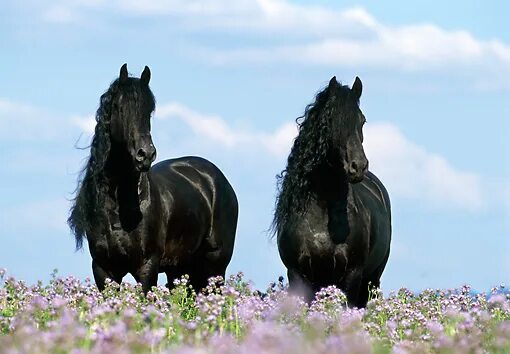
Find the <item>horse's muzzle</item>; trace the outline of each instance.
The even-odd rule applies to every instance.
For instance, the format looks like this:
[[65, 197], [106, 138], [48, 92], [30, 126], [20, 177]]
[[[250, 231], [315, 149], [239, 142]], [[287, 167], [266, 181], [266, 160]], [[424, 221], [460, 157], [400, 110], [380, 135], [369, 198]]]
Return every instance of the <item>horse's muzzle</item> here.
[[156, 151], [155, 147], [151, 144], [144, 148], [140, 148], [137, 152], [136, 156], [135, 157], [135, 166], [137, 170], [141, 172], [145, 172], [149, 170], [156, 157]]
[[368, 160], [365, 159], [362, 163], [357, 163], [354, 161], [350, 163], [347, 173], [349, 180], [350, 183], [358, 183], [362, 181], [365, 175], [368, 170]]

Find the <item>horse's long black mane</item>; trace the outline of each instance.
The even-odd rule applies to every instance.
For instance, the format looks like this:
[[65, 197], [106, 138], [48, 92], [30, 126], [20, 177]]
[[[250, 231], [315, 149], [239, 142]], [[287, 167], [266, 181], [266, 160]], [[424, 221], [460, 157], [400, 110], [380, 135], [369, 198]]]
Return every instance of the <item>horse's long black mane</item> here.
[[[119, 78], [112, 82], [109, 88], [100, 98], [100, 104], [95, 116], [96, 120], [95, 132], [90, 146], [91, 150], [89, 159], [81, 173], [76, 196], [68, 219], [68, 223], [75, 236], [77, 250], [81, 248], [87, 231], [96, 228], [106, 225], [107, 220], [104, 208], [106, 195], [108, 191], [105, 179], [104, 171], [111, 148], [110, 129], [111, 114], [113, 102], [113, 99], [121, 90], [125, 100], [140, 100], [139, 92], [141, 87], [136, 83], [140, 79], [132, 78], [128, 78], [126, 82], [119, 83]], [[155, 100], [153, 94], [148, 87], [142, 94], [149, 95], [152, 112], [155, 106]], [[135, 112], [124, 112], [126, 117], [130, 117]]]
[[311, 197], [311, 174], [319, 166], [324, 163], [328, 163], [327, 156], [330, 147], [332, 134], [336, 133], [332, 128], [332, 117], [339, 116], [338, 128], [347, 123], [343, 117], [351, 112], [346, 112], [344, 103], [351, 90], [347, 86], [339, 85], [334, 78], [335, 86], [332, 93], [331, 84], [317, 94], [314, 102], [306, 106], [304, 114], [296, 119], [299, 129], [299, 133], [295, 140], [288, 158], [287, 166], [277, 177], [278, 193], [272, 226], [273, 233], [277, 231], [284, 224], [291, 213], [302, 213], [306, 211], [306, 207]]

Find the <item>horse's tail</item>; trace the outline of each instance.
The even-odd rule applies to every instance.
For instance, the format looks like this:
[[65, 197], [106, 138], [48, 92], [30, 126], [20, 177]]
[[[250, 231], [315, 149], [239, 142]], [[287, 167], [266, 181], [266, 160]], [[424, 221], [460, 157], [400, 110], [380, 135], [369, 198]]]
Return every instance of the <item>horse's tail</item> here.
[[83, 245], [83, 241], [86, 236], [86, 231], [88, 227], [88, 218], [89, 220], [88, 210], [92, 207], [90, 204], [91, 196], [86, 193], [90, 193], [89, 178], [87, 174], [86, 174], [83, 180], [79, 183], [77, 195], [74, 199], [67, 222], [71, 230], [75, 237], [76, 249], [77, 250], [81, 249]]
[[83, 245], [83, 240], [85, 237], [85, 222], [84, 224], [85, 213], [83, 209], [80, 204], [75, 201], [74, 205], [71, 208], [70, 215], [67, 222], [71, 230], [75, 237], [76, 249], [77, 250], [81, 249]]

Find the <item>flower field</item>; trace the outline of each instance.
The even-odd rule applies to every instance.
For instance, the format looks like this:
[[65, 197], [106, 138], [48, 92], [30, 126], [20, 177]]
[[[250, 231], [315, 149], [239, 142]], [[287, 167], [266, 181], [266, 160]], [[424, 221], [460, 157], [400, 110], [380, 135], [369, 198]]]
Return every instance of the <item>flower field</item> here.
[[8, 276], [0, 269], [0, 353], [161, 353], [282, 353], [510, 353], [510, 296], [496, 288], [489, 294], [471, 294], [469, 287], [452, 290], [426, 290], [416, 295], [405, 289], [384, 297], [375, 291], [366, 309], [350, 309], [345, 306], [345, 296], [335, 287], [323, 289], [309, 306], [296, 297], [288, 295], [282, 282], [272, 284], [264, 294], [252, 290], [240, 273], [224, 281], [212, 278], [208, 287], [203, 293], [195, 294], [188, 285], [186, 277], [175, 281], [175, 288], [170, 291], [164, 287], [155, 288], [145, 298], [139, 285], [109, 283], [103, 293], [99, 293], [92, 281], [54, 277], [47, 286], [41, 283], [31, 286]]

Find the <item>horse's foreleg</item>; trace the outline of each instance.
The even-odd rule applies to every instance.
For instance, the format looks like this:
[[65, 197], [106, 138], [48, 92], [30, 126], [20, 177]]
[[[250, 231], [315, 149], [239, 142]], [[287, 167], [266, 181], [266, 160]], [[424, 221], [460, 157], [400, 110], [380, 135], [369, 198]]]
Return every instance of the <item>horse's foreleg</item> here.
[[137, 281], [141, 283], [144, 294], [147, 294], [149, 290], [151, 290], [152, 286], [157, 286], [158, 275], [159, 267], [160, 262], [159, 257], [152, 257], [146, 260], [145, 260], [143, 264], [140, 268], [135, 277]]
[[190, 283], [195, 291], [195, 292], [199, 292], [207, 286], [211, 277], [215, 277], [219, 276], [225, 279], [225, 268], [224, 263], [213, 260], [207, 259], [206, 255], [206, 260], [200, 263], [196, 263], [191, 267], [184, 269], [184, 273], [189, 274], [190, 278]]

